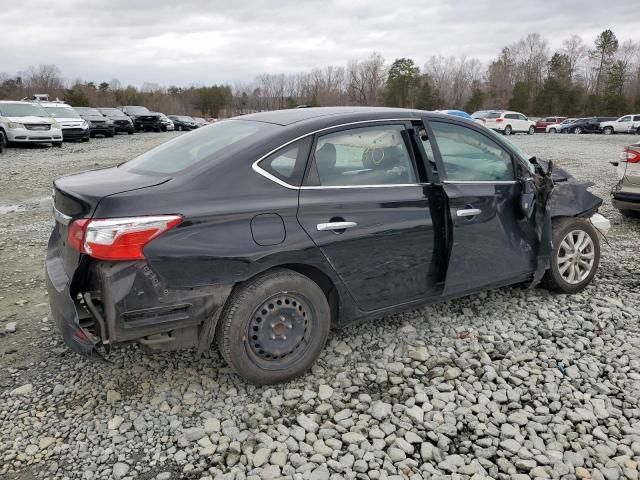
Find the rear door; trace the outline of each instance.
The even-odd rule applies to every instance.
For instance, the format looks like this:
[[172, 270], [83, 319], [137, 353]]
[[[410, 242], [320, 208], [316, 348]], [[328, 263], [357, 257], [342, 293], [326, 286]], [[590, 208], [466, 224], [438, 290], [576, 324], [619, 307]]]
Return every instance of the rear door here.
[[449, 261], [447, 269], [444, 293], [453, 295], [486, 287], [525, 279], [535, 270], [535, 257], [531, 242], [531, 228], [519, 212], [518, 204], [521, 192], [521, 185], [516, 175], [522, 175], [522, 167], [515, 164], [512, 154], [494, 138], [491, 132], [441, 120], [427, 122], [428, 138], [424, 149], [433, 148], [438, 172], [446, 198], [451, 234], [449, 241]]
[[433, 197], [433, 185], [426, 184], [416, 162], [413, 148], [411, 124], [400, 122], [378, 123], [341, 127], [323, 133], [315, 139], [305, 181], [300, 191], [298, 221], [323, 253], [345, 285], [359, 308], [364, 311], [372, 311], [410, 302], [440, 293], [443, 284], [441, 263], [445, 256], [435, 253], [443, 248], [442, 203], [438, 204]]

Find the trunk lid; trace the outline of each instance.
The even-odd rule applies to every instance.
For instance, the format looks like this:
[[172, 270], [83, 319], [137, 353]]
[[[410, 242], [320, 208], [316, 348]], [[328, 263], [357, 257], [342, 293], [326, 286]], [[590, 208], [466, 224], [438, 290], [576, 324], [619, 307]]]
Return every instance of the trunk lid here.
[[164, 175], [158, 176], [140, 175], [114, 167], [102, 170], [89, 171], [62, 177], [55, 180], [53, 190], [55, 226], [53, 234], [63, 260], [66, 273], [71, 277], [78, 264], [80, 253], [68, 245], [68, 236], [71, 223], [77, 218], [91, 218], [97, 206], [103, 198], [120, 193], [151, 187], [167, 182], [172, 178]]

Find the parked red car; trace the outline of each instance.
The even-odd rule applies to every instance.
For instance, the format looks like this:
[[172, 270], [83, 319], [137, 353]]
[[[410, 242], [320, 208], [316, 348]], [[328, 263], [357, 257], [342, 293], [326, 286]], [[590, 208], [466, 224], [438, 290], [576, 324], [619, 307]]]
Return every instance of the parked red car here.
[[546, 132], [546, 126], [553, 124], [559, 124], [568, 117], [546, 117], [537, 121], [535, 127], [535, 132]]

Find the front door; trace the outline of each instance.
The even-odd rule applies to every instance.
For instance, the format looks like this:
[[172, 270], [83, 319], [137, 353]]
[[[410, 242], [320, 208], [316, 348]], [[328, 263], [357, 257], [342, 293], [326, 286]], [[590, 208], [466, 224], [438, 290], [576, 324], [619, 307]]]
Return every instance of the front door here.
[[629, 130], [632, 124], [632, 117], [629, 115], [621, 118], [617, 120], [614, 124], [614, 131], [617, 133], [628, 133]]
[[409, 125], [401, 122], [386, 124], [370, 124], [358, 127], [343, 127], [318, 136], [314, 144], [306, 180], [300, 191], [298, 221], [323, 253], [343, 282], [360, 309], [364, 311], [373, 311], [395, 305], [412, 302], [438, 293], [443, 284], [441, 263], [443, 256], [433, 253], [442, 247], [442, 206], [433, 201], [433, 186], [424, 183], [419, 176], [409, 136]]
[[527, 276], [535, 270], [536, 257], [532, 245], [531, 226], [519, 212], [520, 183], [516, 179], [516, 166], [511, 152], [492, 137], [492, 133], [464, 125], [439, 120], [428, 122], [429, 148], [433, 150], [442, 186], [446, 196], [451, 227], [450, 254], [445, 283], [444, 294], [455, 294], [500, 284], [506, 284]]

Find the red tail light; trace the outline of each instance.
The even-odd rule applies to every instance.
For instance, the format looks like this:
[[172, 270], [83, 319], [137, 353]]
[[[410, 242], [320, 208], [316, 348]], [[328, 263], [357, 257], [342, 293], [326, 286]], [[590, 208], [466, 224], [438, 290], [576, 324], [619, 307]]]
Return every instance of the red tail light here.
[[496, 118], [495, 121], [497, 123], [503, 122], [504, 119], [502, 118]]
[[162, 215], [160, 216], [136, 217], [113, 219], [82, 219], [74, 221], [70, 226], [68, 237], [68, 242], [71, 247], [94, 258], [102, 260], [137, 260], [144, 259], [143, 248], [152, 240], [183, 222], [180, 215]]
[[629, 163], [640, 163], [640, 152], [629, 147], [625, 147], [622, 157], [622, 161], [625, 161]]

